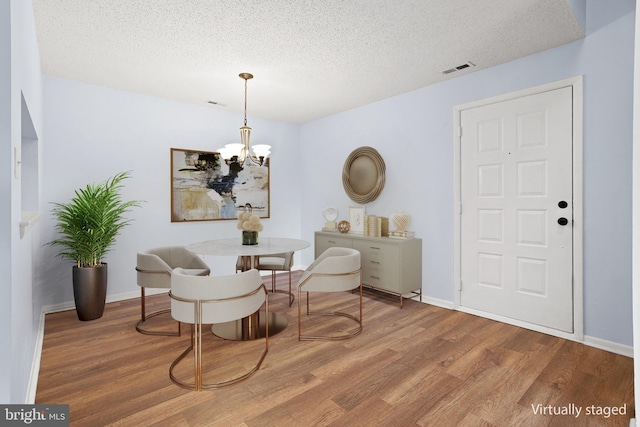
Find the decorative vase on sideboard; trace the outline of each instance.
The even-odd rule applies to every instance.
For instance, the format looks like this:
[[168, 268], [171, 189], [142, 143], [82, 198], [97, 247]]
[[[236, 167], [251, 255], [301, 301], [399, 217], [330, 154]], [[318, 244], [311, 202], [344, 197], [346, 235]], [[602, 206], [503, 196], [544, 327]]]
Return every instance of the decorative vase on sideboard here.
[[410, 215], [402, 211], [390, 214], [390, 219], [393, 225], [395, 231], [406, 231], [410, 222]]

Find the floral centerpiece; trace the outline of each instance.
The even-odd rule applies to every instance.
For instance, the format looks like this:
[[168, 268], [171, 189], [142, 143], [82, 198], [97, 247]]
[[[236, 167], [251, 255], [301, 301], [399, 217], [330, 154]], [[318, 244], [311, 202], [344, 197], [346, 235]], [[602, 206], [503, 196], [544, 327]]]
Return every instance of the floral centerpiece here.
[[238, 217], [238, 222], [237, 226], [239, 230], [242, 230], [242, 245], [254, 245], [258, 244], [258, 232], [263, 230], [263, 227], [258, 216], [253, 214], [250, 212], [241, 212]]

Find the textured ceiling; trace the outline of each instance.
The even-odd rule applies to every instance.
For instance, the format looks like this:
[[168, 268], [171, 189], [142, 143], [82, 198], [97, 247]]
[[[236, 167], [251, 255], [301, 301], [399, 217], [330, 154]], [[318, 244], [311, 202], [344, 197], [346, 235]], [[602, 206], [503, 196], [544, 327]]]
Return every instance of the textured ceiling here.
[[[580, 39], [584, 33], [566, 0], [179, 0], [32, 0], [44, 74], [201, 105], [212, 99], [220, 104], [209, 107], [242, 112], [244, 81], [237, 76], [241, 72], [250, 72], [256, 77], [248, 82], [248, 117], [256, 116], [296, 123], [302, 123], [426, 86]], [[445, 75], [442, 71], [468, 62], [477, 66]]]

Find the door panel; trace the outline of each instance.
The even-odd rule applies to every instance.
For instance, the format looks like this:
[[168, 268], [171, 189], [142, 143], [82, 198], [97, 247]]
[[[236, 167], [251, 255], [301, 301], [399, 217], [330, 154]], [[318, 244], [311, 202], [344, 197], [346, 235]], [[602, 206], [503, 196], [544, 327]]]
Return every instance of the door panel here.
[[[572, 88], [559, 89], [461, 111], [461, 255], [461, 305], [466, 307], [573, 333], [572, 236]], [[567, 218], [566, 226], [558, 223], [559, 217]], [[563, 209], [558, 205], [561, 200], [568, 203]]]

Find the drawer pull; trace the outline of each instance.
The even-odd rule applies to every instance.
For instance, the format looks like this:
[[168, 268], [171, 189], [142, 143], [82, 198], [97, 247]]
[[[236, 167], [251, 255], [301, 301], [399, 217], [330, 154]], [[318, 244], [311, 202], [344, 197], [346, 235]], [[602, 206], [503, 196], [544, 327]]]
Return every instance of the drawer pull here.
[[380, 277], [371, 275], [370, 274], [370, 278], [378, 280], [380, 280]]
[[379, 250], [380, 250], [380, 247], [376, 247], [370, 246], [370, 249]]
[[370, 260], [370, 263], [375, 264], [381, 265], [380, 264], [380, 263], [381, 262], [377, 261]]
[[328, 243], [335, 244], [336, 242], [332, 240], [328, 240]]

